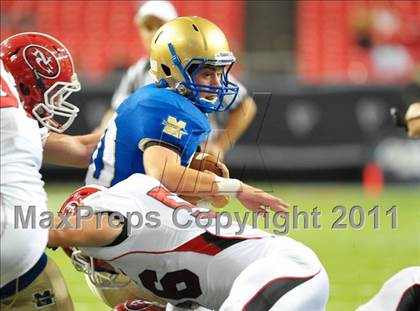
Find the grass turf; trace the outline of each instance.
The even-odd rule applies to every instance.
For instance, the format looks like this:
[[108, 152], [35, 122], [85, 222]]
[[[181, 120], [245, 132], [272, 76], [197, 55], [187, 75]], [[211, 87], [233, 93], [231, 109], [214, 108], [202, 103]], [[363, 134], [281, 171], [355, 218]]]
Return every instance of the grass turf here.
[[[330, 281], [330, 296], [327, 310], [353, 310], [359, 305], [369, 300], [389, 277], [408, 266], [419, 265], [420, 261], [420, 191], [418, 186], [392, 185], [386, 187], [381, 195], [374, 197], [365, 195], [361, 187], [356, 184], [333, 184], [258, 184], [263, 190], [270, 190], [296, 207], [296, 211], [305, 211], [309, 213], [317, 206], [320, 213], [318, 217], [320, 229], [315, 229], [312, 217], [308, 217], [308, 229], [304, 229], [303, 216], [296, 217], [290, 216], [290, 229], [289, 236], [304, 243], [316, 252], [328, 273]], [[76, 311], [93, 310], [110, 310], [107, 306], [100, 302], [89, 290], [82, 275], [73, 269], [70, 262], [61, 250], [48, 252], [62, 270], [74, 302]], [[72, 184], [47, 184], [50, 210], [57, 210], [64, 200], [78, 185]], [[359, 205], [365, 217], [365, 225], [358, 229], [351, 227], [349, 217], [350, 207]], [[347, 215], [340, 223], [348, 226], [344, 229], [333, 229], [332, 225], [339, 217], [342, 212], [333, 212], [333, 208], [338, 205], [346, 207]], [[233, 201], [225, 210], [246, 212], [237, 201]], [[378, 228], [374, 229], [374, 215], [367, 212], [378, 205]], [[392, 229], [392, 217], [385, 212], [395, 205], [396, 228]], [[355, 225], [358, 225], [359, 215], [356, 207], [353, 213]], [[293, 227], [293, 220], [298, 222]]]

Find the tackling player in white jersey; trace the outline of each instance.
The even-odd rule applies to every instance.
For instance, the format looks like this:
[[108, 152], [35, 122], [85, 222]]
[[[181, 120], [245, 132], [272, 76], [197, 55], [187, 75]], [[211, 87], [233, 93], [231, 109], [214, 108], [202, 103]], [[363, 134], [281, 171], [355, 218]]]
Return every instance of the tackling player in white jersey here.
[[80, 89], [70, 53], [59, 41], [47, 35], [39, 33], [21, 33], [8, 38], [1, 43], [1, 100], [0, 104], [1, 120], [1, 259], [1, 286], [0, 293], [1, 305], [16, 308], [42, 308], [46, 310], [72, 310], [73, 307], [63, 280], [56, 266], [44, 253], [47, 241], [48, 231], [35, 223], [21, 222], [30, 212], [37, 217], [47, 210], [47, 198], [39, 171], [43, 158], [52, 163], [67, 165], [86, 167], [92, 150], [98, 139], [97, 135], [71, 136], [60, 134], [48, 134], [49, 129], [60, 133], [69, 127], [79, 111], [77, 107], [67, 102], [67, 97]]
[[403, 269], [386, 281], [378, 293], [367, 303], [359, 307], [356, 311], [374, 311], [378, 310], [385, 311], [392, 311], [396, 310], [401, 311], [409, 311], [420, 310], [420, 266], [416, 266]]
[[[243, 234], [238, 235], [238, 226], [234, 224], [228, 228], [221, 228], [218, 234], [213, 213], [207, 211], [200, 226], [197, 222], [203, 210], [198, 208], [170, 192], [157, 179], [141, 174], [135, 174], [108, 189], [95, 186], [85, 186], [73, 193], [63, 205], [61, 211], [68, 214], [77, 213], [67, 218], [72, 225], [81, 224], [79, 228], [66, 225], [62, 229], [58, 226], [61, 220], [56, 220], [57, 228], [49, 231], [49, 246], [79, 246], [81, 251], [91, 257], [105, 261], [117, 271], [128, 276], [146, 291], [178, 307], [193, 308], [197, 306], [218, 310], [323, 310], [327, 302], [329, 287], [327, 274], [315, 254], [307, 247], [291, 238], [275, 236], [263, 231], [247, 227]], [[115, 218], [111, 213], [119, 213], [121, 225], [114, 226], [108, 221]], [[85, 267], [91, 264], [90, 259], [85, 260], [76, 253], [73, 257], [77, 263], [84, 262]], [[92, 208], [93, 213], [86, 215], [83, 206]], [[143, 219], [142, 225], [136, 225], [139, 218]], [[94, 273], [94, 269], [87, 268], [88, 273]], [[212, 219], [212, 226], [204, 225]]]
[[[357, 308], [357, 311], [374, 311], [378, 310], [385, 311], [395, 311], [393, 310], [403, 311], [420, 310], [420, 266], [415, 266], [406, 268], [400, 271], [387, 280], [377, 294], [365, 304]], [[412, 138], [420, 138], [420, 102], [415, 102], [410, 105], [405, 113], [406, 114], [403, 119], [396, 108], [391, 109], [391, 115], [398, 126], [402, 126], [406, 128], [408, 136]]]

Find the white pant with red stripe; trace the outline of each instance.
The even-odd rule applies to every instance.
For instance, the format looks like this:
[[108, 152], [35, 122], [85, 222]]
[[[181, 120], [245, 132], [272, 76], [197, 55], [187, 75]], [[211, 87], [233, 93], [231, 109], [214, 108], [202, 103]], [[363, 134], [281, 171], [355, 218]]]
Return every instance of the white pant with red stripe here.
[[293, 248], [285, 249], [281, 242], [281, 239], [264, 239], [264, 242], [271, 244], [269, 250], [259, 259], [255, 261], [239, 274], [235, 280], [228, 297], [221, 306], [220, 311], [250, 310], [254, 311], [279, 310], [309, 310], [313, 311], [324, 310], [328, 299], [329, 289], [329, 283], [327, 274], [315, 254], [308, 248], [297, 241]]
[[[225, 269], [228, 274], [230, 265], [237, 261], [245, 252], [241, 252], [240, 248], [245, 247], [247, 251], [253, 248], [260, 258], [253, 262], [238, 275], [233, 284], [227, 298], [220, 307], [219, 311], [266, 311], [270, 310], [303, 311], [313, 311], [324, 310], [328, 299], [329, 289], [328, 277], [317, 257], [309, 248], [296, 241], [289, 241], [291, 248], [285, 248], [284, 239], [270, 238], [260, 239], [237, 244], [231, 248], [236, 248], [236, 258], [226, 257]], [[168, 305], [167, 311], [183, 310]], [[200, 307], [201, 311], [206, 309]]]

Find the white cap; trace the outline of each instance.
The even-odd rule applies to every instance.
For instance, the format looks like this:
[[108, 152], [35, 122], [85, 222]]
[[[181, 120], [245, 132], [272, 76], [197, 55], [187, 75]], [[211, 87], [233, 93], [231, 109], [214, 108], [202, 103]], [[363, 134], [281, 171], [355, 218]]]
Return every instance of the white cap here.
[[141, 5], [135, 17], [135, 22], [139, 23], [147, 16], [154, 16], [166, 22], [171, 20], [177, 17], [177, 12], [174, 6], [168, 1], [149, 0], [151, 1], [147, 1], [142, 5]]

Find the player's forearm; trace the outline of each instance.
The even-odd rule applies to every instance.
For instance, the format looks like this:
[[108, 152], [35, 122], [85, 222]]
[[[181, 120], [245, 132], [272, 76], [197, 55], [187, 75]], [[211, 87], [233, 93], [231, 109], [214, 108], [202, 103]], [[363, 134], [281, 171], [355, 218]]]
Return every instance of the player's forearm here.
[[145, 173], [157, 179], [172, 192], [182, 195], [199, 197], [205, 199], [212, 196], [235, 195], [241, 188], [242, 184], [239, 180], [233, 179], [216, 177], [216, 175], [199, 171], [174, 164], [175, 165], [167, 165], [164, 170], [150, 170]]
[[233, 195], [239, 190], [241, 183], [239, 180], [225, 178], [219, 179], [215, 175], [184, 167], [180, 163], [180, 156], [176, 152], [161, 146], [151, 146], [145, 150], [143, 157], [143, 163], [146, 175], [156, 178], [172, 192], [189, 196], [197, 196], [201, 198], [205, 198], [209, 196], [223, 195], [227, 192]]
[[229, 112], [229, 117], [226, 123], [225, 127], [217, 138], [214, 143], [221, 147], [222, 150], [228, 150], [240, 137], [247, 129], [254, 118], [256, 114], [257, 109], [256, 105], [254, 101], [251, 97], [247, 96], [242, 104], [237, 108]]
[[114, 241], [121, 232], [122, 228], [118, 227], [118, 228], [111, 227], [108, 222], [108, 215], [102, 215], [102, 220], [99, 224], [96, 217], [93, 217], [89, 219], [82, 219], [77, 222], [77, 216], [75, 215], [69, 217], [66, 223], [63, 223], [60, 228], [61, 219], [56, 219], [54, 228], [49, 230], [48, 247], [91, 246], [102, 246], [107, 245]]
[[161, 170], [153, 170], [150, 175], [156, 178], [171, 191], [179, 194], [199, 196], [199, 197], [203, 197], [211, 195], [217, 195], [217, 188], [215, 176], [175, 164], [167, 165]]
[[56, 134], [54, 133], [49, 136], [44, 149], [44, 162], [64, 166], [84, 168], [88, 167], [91, 155], [99, 140], [100, 135], [99, 133], [80, 136], [72, 136], [61, 134]]

